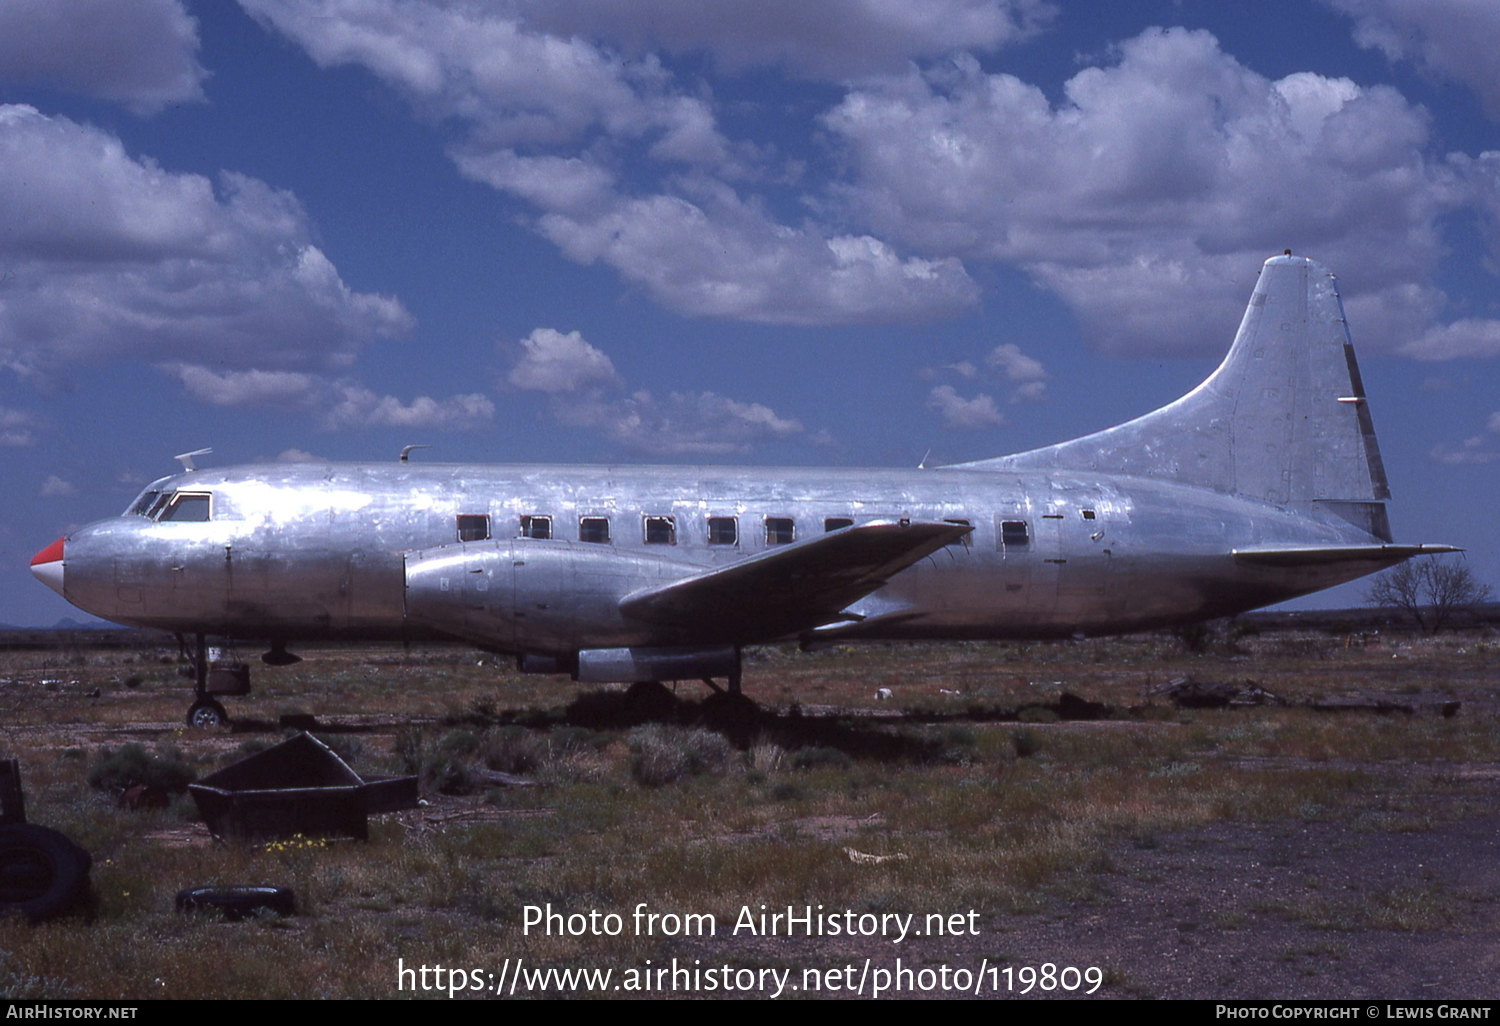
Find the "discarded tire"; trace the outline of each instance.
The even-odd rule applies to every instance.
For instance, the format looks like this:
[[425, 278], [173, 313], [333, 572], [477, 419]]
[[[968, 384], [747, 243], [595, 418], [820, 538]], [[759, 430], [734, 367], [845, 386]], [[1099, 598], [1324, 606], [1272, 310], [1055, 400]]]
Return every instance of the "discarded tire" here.
[[201, 911], [219, 911], [228, 921], [239, 921], [248, 916], [259, 916], [269, 913], [286, 916], [295, 914], [294, 892], [289, 888], [266, 886], [241, 886], [237, 887], [206, 887], [185, 889], [177, 893], [175, 902], [178, 912]]
[[23, 914], [33, 923], [57, 916], [75, 906], [86, 897], [92, 860], [89, 854], [58, 831], [33, 824], [14, 824], [0, 827], [0, 912]]

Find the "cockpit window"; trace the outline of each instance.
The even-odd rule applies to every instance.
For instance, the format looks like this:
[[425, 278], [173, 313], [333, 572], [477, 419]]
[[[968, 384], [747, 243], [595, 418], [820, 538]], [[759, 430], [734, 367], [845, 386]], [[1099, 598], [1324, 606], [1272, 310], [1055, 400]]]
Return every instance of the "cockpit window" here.
[[211, 495], [204, 493], [195, 493], [179, 492], [170, 497], [156, 519], [163, 522], [169, 521], [178, 522], [206, 522], [210, 520], [211, 504]]
[[127, 515], [149, 516], [161, 496], [162, 492], [152, 489], [147, 489], [135, 500], [126, 512]]

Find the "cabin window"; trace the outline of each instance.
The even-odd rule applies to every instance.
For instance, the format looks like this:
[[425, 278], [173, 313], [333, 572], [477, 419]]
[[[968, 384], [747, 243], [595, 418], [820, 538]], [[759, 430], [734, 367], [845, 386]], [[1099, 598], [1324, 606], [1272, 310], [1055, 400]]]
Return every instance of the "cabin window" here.
[[708, 532], [708, 544], [714, 546], [731, 546], [737, 544], [737, 518], [728, 516], [709, 517], [707, 522]]
[[599, 516], [584, 516], [579, 519], [579, 541], [588, 543], [605, 544], [610, 543], [610, 522], [607, 517]]
[[852, 526], [854, 522], [852, 518], [846, 517], [829, 517], [824, 520], [825, 533], [838, 530]]
[[1027, 522], [1016, 520], [1014, 521], [1002, 521], [1000, 535], [1001, 546], [1005, 549], [1023, 549], [1029, 545], [1029, 535]]
[[[948, 545], [967, 548], [971, 546], [972, 542], [973, 532], [971, 531]], [[944, 522], [950, 524], [968, 527], [972, 526], [970, 521], [966, 519], [945, 519]]]
[[794, 541], [795, 535], [794, 519], [786, 517], [769, 517], [765, 517], [765, 540], [767, 545], [777, 545], [788, 544]]
[[1080, 511], [1083, 520], [1088, 521], [1096, 521], [1096, 511], [1093, 509], [1083, 509]]
[[157, 519], [161, 521], [186, 522], [206, 522], [210, 520], [211, 499], [209, 494], [201, 493], [183, 493], [179, 492], [172, 497]]
[[520, 537], [536, 539], [550, 539], [552, 535], [552, 517], [547, 515], [522, 515], [520, 519]]
[[644, 516], [644, 541], [648, 544], [676, 545], [675, 531], [675, 519], [670, 516]]
[[469, 515], [457, 515], [457, 540], [463, 542], [488, 540], [491, 536], [490, 529], [490, 519], [487, 514]]

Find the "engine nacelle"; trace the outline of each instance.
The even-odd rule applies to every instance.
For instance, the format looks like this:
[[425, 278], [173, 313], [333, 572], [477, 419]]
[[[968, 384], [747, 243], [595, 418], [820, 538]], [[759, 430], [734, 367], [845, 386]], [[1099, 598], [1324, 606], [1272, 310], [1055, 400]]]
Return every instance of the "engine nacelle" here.
[[659, 647], [636, 647], [584, 650], [578, 653], [577, 680], [590, 683], [698, 680], [720, 677], [737, 679], [740, 671], [740, 653], [733, 645], [710, 648]]
[[699, 568], [649, 555], [621, 552], [610, 546], [551, 539], [496, 539], [452, 544], [405, 554], [405, 615], [408, 620], [481, 645], [505, 651], [566, 658], [578, 650], [648, 645], [665, 641], [660, 628], [625, 619], [618, 607], [622, 597], [643, 587], [675, 581], [699, 572]]

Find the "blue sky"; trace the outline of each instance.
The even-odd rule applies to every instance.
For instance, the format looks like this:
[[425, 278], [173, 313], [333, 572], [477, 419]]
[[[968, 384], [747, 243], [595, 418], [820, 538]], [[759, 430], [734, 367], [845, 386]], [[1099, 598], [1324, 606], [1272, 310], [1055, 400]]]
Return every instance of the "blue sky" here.
[[1073, 437], [1162, 405], [1202, 379], [1228, 346], [1262, 260], [1287, 248], [1326, 262], [1339, 275], [1392, 485], [1397, 540], [1463, 544], [1481, 577], [1500, 585], [1500, 547], [1492, 538], [1500, 441], [1500, 302], [1500, 7], [1486, 0], [1057, 3], [1034, 0], [772, 0], [730, 5], [699, 0], [507, 0], [485, 4], [415, 0], [137, 0], [0, 0], [0, 442], [10, 500], [0, 512], [0, 623], [47, 624], [75, 612], [25, 572], [30, 555], [73, 527], [115, 514], [179, 452], [212, 446], [214, 464], [281, 458], [392, 459], [405, 443], [432, 444], [427, 460], [917, 465], [982, 458]]

